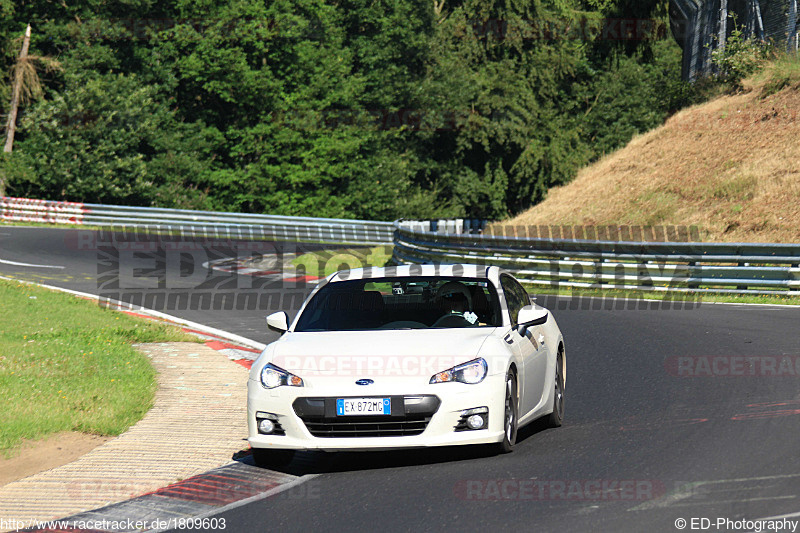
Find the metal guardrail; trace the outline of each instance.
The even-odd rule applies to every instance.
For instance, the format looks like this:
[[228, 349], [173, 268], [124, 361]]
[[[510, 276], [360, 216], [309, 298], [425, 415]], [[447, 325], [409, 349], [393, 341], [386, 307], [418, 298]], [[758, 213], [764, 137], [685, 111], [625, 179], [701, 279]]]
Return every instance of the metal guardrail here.
[[481, 234], [490, 221], [483, 219], [432, 219], [427, 220], [403, 221], [404, 227], [420, 231], [425, 231], [462, 234], [462, 233]]
[[392, 241], [393, 223], [387, 222], [235, 213], [210, 212], [176, 209], [119, 206], [0, 197], [0, 219], [8, 221], [82, 225], [122, 231], [134, 230], [151, 233], [161, 233], [189, 237], [207, 237], [233, 239], [333, 243], [361, 245], [390, 245]]
[[500, 266], [512, 271], [522, 281], [545, 288], [560, 288], [631, 289], [665, 292], [685, 292], [800, 295], [800, 244], [760, 244], [734, 243], [595, 241], [585, 240], [545, 239], [442, 233], [421, 230], [414, 221], [399, 221], [395, 223], [394, 246], [394, 260], [400, 264], [421, 263], [474, 263]]
[[[270, 240], [368, 245], [394, 245], [394, 260], [399, 263], [475, 263], [501, 266], [514, 272], [522, 281], [546, 288], [571, 288], [632, 289], [677, 292], [715, 292], [719, 293], [800, 295], [800, 244], [600, 241], [571, 239], [526, 238], [469, 233], [476, 224], [463, 221], [408, 221], [386, 222], [197, 211], [172, 209], [118, 206], [0, 197], [0, 219], [9, 221], [83, 225], [119, 231], [162, 233], [183, 237], [204, 237], [251, 240]], [[430, 231], [433, 226], [443, 232]]]

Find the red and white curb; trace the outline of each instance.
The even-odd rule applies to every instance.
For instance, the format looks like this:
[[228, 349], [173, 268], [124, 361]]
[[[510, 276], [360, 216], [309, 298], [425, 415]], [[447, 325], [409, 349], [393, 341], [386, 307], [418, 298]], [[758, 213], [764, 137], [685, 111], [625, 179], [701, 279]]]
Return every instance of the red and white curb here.
[[224, 258], [203, 263], [203, 267], [209, 269], [224, 272], [263, 278], [268, 278], [289, 283], [313, 283], [318, 281], [322, 278], [316, 276], [306, 275], [299, 275], [289, 269], [281, 269], [276, 267], [265, 269], [252, 267], [247, 265], [248, 259]]
[[231, 343], [222, 338], [190, 328], [184, 326], [184, 331], [204, 339], [204, 344], [229, 358], [231, 360], [247, 368], [251, 368], [252, 364], [262, 351], [249, 347]]
[[245, 346], [240, 339], [238, 342], [230, 337], [243, 338], [229, 334], [220, 335], [217, 330], [179, 319], [175, 321], [160, 317], [155, 317], [151, 314], [145, 314], [118, 307], [118, 310], [132, 316], [149, 319], [157, 319], [163, 322], [171, 323], [179, 327], [185, 332], [200, 338], [206, 346], [218, 352], [233, 361], [249, 369], [264, 348], [257, 348], [254, 346], [262, 344], [252, 341]]
[[40, 522], [37, 526], [18, 531], [35, 532], [64, 533], [157, 532], [173, 529], [196, 530], [226, 530], [225, 518], [211, 518], [231, 509], [287, 492], [317, 476], [307, 475], [300, 477], [267, 470], [239, 462], [235, 462], [126, 501], [60, 519]]

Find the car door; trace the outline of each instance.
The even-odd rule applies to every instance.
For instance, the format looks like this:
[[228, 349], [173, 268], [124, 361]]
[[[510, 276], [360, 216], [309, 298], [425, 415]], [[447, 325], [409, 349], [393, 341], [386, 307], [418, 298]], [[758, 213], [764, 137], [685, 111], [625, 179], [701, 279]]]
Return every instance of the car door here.
[[[519, 329], [515, 327], [511, 334], [519, 348], [524, 367], [520, 373], [520, 384], [522, 392], [520, 400], [520, 420], [528, 414], [542, 401], [547, 365], [547, 348], [545, 344], [542, 326], [527, 327], [523, 335], [519, 333]], [[505, 275], [500, 278], [509, 308], [512, 324], [517, 324], [519, 310], [523, 307], [531, 304], [530, 297], [522, 286], [510, 276]]]

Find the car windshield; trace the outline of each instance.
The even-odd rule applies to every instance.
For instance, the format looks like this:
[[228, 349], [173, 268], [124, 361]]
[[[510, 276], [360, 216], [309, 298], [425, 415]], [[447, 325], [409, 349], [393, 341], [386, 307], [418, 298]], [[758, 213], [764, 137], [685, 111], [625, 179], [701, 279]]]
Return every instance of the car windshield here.
[[466, 328], [487, 326], [496, 327], [502, 323], [497, 293], [493, 285], [485, 279], [460, 278], [397, 277], [353, 280], [328, 283], [316, 293], [303, 311], [294, 330], [298, 332], [327, 331], [425, 329], [432, 328]]

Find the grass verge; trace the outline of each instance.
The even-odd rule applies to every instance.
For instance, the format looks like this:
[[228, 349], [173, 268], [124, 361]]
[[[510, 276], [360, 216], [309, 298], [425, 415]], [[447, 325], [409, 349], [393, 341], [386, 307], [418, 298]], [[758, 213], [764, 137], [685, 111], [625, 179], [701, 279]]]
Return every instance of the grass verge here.
[[41, 222], [9, 221], [4, 220], [0, 222], [0, 226], [25, 227], [38, 227], [74, 229], [91, 229], [93, 227], [74, 224], [51, 223]]
[[108, 436], [118, 435], [140, 419], [152, 405], [156, 388], [156, 374], [146, 357], [133, 347], [133, 343], [180, 341], [195, 342], [195, 338], [174, 327], [103, 309], [87, 300], [21, 283], [0, 280], [0, 299], [3, 311], [0, 315], [0, 402], [3, 412], [0, 422], [0, 455], [9, 458], [24, 439], [38, 439], [63, 431], [75, 431]]

